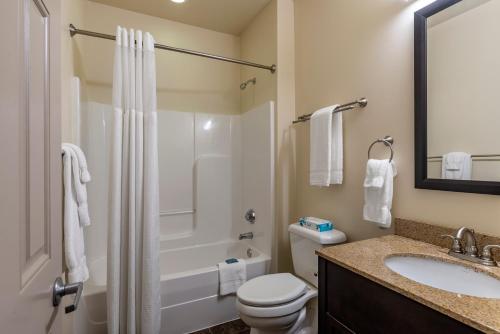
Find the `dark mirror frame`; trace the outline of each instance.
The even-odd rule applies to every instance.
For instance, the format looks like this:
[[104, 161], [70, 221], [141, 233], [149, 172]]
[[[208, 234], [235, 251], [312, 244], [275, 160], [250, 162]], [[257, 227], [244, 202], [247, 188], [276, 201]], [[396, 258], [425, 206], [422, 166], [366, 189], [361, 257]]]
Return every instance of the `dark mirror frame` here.
[[500, 182], [484, 181], [474, 181], [439, 179], [429, 179], [427, 176], [427, 70], [427, 30], [426, 23], [428, 18], [437, 13], [463, 0], [438, 0], [433, 3], [414, 13], [414, 79], [415, 117], [414, 122], [415, 130], [415, 188], [460, 192], [490, 194], [500, 195]]

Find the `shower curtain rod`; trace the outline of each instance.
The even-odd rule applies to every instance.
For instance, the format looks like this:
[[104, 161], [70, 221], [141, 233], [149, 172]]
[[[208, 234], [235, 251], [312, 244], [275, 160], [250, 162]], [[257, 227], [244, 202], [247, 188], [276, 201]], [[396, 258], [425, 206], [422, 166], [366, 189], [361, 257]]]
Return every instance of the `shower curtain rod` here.
[[[275, 64], [268, 66], [256, 63], [235, 59], [206, 53], [202, 52], [179, 48], [156, 43], [155, 44], [155, 48], [165, 50], [187, 54], [197, 56], [228, 62], [239, 64], [241, 65], [254, 67], [268, 70], [273, 74], [276, 70], [276, 66]], [[69, 30], [71, 37], [72, 37], [78, 34], [83, 35], [105, 39], [111, 40], [115, 40], [117, 36], [95, 32], [76, 28], [73, 24], [69, 24]]]

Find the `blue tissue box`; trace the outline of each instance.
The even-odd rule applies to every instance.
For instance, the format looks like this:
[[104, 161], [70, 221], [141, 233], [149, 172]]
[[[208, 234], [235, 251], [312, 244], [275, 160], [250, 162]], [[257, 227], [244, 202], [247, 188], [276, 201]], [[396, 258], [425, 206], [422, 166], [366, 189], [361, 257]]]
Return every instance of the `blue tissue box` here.
[[311, 217], [303, 217], [299, 219], [299, 225], [306, 228], [319, 232], [329, 231], [333, 229], [333, 225], [330, 221], [322, 219]]

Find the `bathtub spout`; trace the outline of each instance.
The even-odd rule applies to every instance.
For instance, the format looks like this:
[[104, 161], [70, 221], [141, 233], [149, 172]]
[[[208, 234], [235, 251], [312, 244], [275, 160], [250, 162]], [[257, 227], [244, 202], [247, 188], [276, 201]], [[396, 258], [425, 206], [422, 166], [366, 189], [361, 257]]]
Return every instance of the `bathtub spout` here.
[[253, 239], [253, 233], [251, 232], [247, 232], [249, 233], [244, 233], [240, 234], [238, 239], [240, 240], [245, 239]]

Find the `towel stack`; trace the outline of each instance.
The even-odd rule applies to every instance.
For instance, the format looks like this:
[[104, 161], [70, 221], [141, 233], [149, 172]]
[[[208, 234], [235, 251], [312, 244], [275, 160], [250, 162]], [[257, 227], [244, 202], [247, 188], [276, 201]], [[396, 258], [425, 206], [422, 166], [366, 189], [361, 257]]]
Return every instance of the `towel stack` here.
[[86, 281], [89, 276], [85, 253], [84, 244], [83, 227], [90, 225], [90, 219], [87, 201], [86, 183], [90, 181], [91, 177], [88, 171], [85, 157], [82, 151], [78, 146], [67, 143], [62, 143], [63, 161], [64, 206], [64, 244], [66, 264], [68, 271], [68, 279], [69, 283]]

